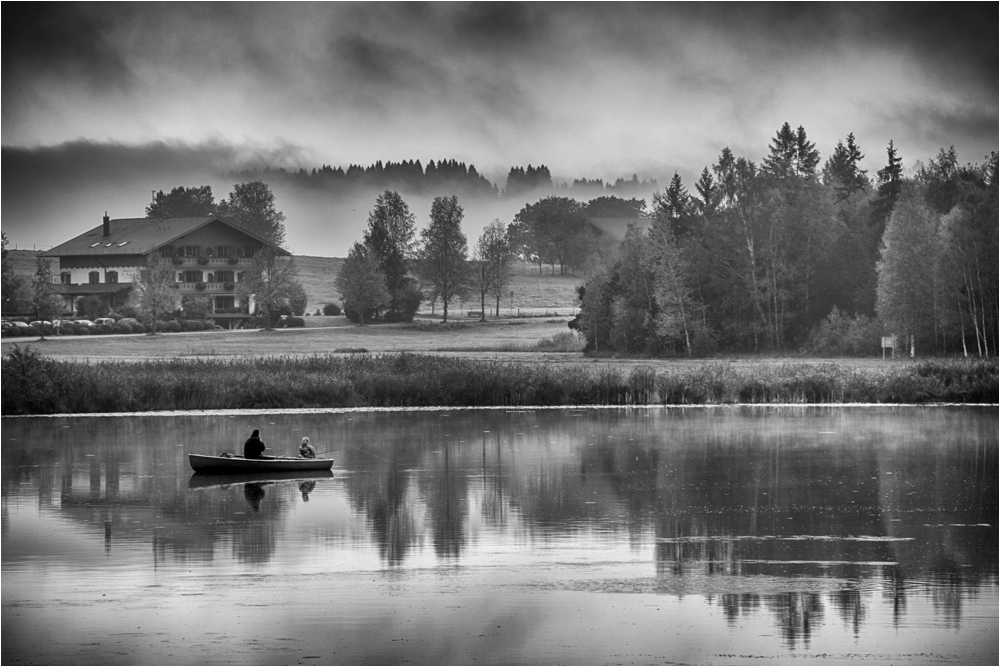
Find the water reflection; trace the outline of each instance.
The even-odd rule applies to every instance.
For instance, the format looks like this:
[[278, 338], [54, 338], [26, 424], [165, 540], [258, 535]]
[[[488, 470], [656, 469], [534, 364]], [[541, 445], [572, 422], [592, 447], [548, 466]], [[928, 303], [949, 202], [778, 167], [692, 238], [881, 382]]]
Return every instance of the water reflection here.
[[[246, 417], [99, 418], [3, 420], [3, 584], [11, 568], [41, 557], [53, 562], [74, 557], [56, 550], [39, 553], [11, 532], [10, 508], [29, 505], [73, 523], [85, 535], [101, 535], [108, 558], [122, 545], [152, 544], [152, 567], [172, 563], [258, 567], [280, 558], [282, 548], [318, 549], [335, 561], [350, 550], [372, 547], [386, 569], [477, 563], [486, 556], [528, 571], [532, 566], [562, 564], [572, 582], [553, 576], [547, 585], [568, 590], [615, 590], [706, 598], [730, 629], [749, 617], [768, 616], [787, 649], [808, 648], [819, 630], [837, 622], [856, 636], [885, 609], [895, 625], [905, 624], [911, 598], [930, 600], [939, 624], [960, 629], [967, 601], [997, 586], [997, 410], [943, 409], [884, 409], [684, 410], [371, 413], [266, 417], [268, 433], [284, 433], [289, 454], [303, 433], [311, 433], [319, 451], [338, 448], [336, 473], [248, 478], [191, 475], [185, 454], [212, 452], [240, 442], [250, 426]], [[606, 545], [620, 545], [637, 561], [652, 565], [652, 576], [583, 581], [572, 570], [600, 560]]]

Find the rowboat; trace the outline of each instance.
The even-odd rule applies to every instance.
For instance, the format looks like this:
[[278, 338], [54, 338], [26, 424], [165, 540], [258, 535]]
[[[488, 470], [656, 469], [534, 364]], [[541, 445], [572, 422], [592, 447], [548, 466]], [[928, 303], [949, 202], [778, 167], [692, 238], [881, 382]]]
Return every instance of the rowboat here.
[[253, 474], [291, 471], [330, 470], [333, 464], [333, 459], [286, 457], [275, 457], [255, 459], [248, 459], [237, 456], [226, 457], [196, 454], [189, 454], [189, 462], [193, 470], [198, 473], [219, 474]]

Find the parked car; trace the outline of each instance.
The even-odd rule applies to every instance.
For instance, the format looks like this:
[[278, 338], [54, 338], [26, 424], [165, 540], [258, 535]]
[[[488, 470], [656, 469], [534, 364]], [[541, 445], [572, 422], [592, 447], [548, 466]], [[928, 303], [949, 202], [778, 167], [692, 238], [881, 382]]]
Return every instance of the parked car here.
[[90, 320], [84, 319], [79, 319], [71, 321], [73, 324], [82, 325], [89, 327], [95, 326], [94, 322]]
[[111, 325], [115, 324], [115, 319], [108, 317], [104, 317], [102, 318], [98, 318], [94, 321], [96, 325]]
[[49, 321], [43, 321], [37, 320], [32, 322], [31, 321], [30, 326], [36, 327], [45, 326], [50, 326], [53, 324]]
[[120, 324], [127, 324], [131, 326], [139, 325], [141, 324], [136, 318], [124, 317], [117, 322]]
[[18, 328], [26, 328], [30, 325], [22, 321], [15, 320], [10, 322], [11, 325]]

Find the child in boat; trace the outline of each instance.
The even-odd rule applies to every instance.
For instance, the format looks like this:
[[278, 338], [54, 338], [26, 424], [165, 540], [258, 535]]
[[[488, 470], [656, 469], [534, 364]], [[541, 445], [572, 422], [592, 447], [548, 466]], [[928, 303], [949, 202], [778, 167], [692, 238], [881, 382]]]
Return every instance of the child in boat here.
[[305, 458], [315, 458], [316, 454], [315, 450], [310, 443], [308, 437], [303, 437], [299, 449], [299, 456]]
[[263, 458], [262, 455], [266, 447], [261, 439], [259, 430], [255, 429], [249, 439], [244, 444], [243, 452], [244, 454], [244, 458], [253, 459]]

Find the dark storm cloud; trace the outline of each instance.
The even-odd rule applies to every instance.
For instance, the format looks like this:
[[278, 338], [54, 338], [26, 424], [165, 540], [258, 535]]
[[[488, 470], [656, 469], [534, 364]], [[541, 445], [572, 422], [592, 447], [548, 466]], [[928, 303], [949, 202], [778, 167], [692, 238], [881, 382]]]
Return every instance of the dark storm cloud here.
[[110, 38], [107, 29], [109, 18], [88, 8], [68, 3], [4, 3], [3, 17], [6, 28], [2, 43], [3, 63], [4, 95], [15, 91], [29, 78], [50, 76], [81, 81], [99, 91], [129, 87], [134, 81], [133, 75], [124, 58]]
[[452, 34], [457, 41], [476, 50], [501, 50], [505, 53], [512, 51], [534, 50], [535, 46], [549, 34], [551, 22], [549, 13], [535, 4], [499, 3], [488, 2], [457, 6], [451, 18]]

